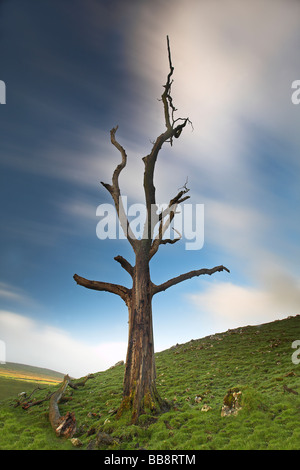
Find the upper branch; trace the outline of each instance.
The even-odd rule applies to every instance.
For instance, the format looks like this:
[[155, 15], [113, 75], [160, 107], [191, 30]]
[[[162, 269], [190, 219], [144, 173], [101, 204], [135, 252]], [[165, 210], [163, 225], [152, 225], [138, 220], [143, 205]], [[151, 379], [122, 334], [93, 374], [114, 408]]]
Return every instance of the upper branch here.
[[111, 142], [119, 151], [121, 153], [122, 159], [121, 163], [117, 165], [112, 177], [113, 187], [117, 188], [120, 195], [120, 193], [119, 184], [118, 179], [121, 172], [124, 168], [126, 166], [127, 160], [127, 155], [124, 148], [119, 143], [116, 139], [115, 136], [118, 126], [115, 127], [117, 128], [113, 128], [110, 132], [111, 138]]
[[147, 212], [148, 217], [147, 221], [148, 225], [147, 239], [152, 239], [151, 226], [153, 227], [153, 223], [151, 223], [152, 211], [152, 207], [156, 204], [154, 180], [154, 170], [158, 154], [165, 142], [170, 142], [172, 146], [173, 137], [178, 138], [186, 124], [190, 122], [189, 118], [180, 118], [174, 119], [174, 112], [176, 111], [171, 94], [171, 87], [173, 82], [172, 77], [174, 70], [171, 57], [171, 52], [170, 48], [169, 37], [167, 36], [168, 59], [169, 63], [169, 71], [165, 85], [163, 85], [164, 91], [161, 96], [161, 100], [163, 104], [165, 122], [166, 130], [156, 138], [150, 153], [146, 156], [143, 159], [145, 165], [144, 176], [144, 188]]
[[152, 291], [153, 295], [159, 292], [164, 291], [170, 287], [193, 277], [205, 274], [210, 275], [214, 274], [215, 272], [219, 272], [224, 270], [228, 272], [229, 274], [230, 270], [222, 265], [210, 269], [206, 268], [204, 268], [197, 270], [191, 271], [187, 273], [182, 274], [167, 281], [157, 286], [157, 285], [153, 284], [152, 287]]
[[[170, 47], [169, 38], [167, 35], [167, 44], [168, 52], [169, 68], [170, 70], [167, 76], [167, 80], [164, 86], [164, 91], [161, 97], [163, 103], [165, 120], [165, 124], [167, 129], [171, 134], [169, 138], [172, 146], [172, 137], [178, 138], [181, 134], [182, 130], [188, 122], [191, 124], [190, 118], [180, 118], [174, 119], [174, 114], [177, 110], [173, 103], [173, 99], [171, 95], [171, 87], [173, 82], [172, 77], [174, 70], [171, 57], [171, 52]], [[175, 127], [175, 123], [180, 121], [182, 122]]]
[[104, 282], [98, 281], [89, 280], [77, 275], [75, 273], [73, 277], [77, 284], [78, 284], [82, 286], [93, 290], [110, 292], [118, 295], [127, 303], [128, 300], [130, 295], [130, 289], [127, 288], [121, 285]]
[[122, 146], [116, 139], [115, 135], [118, 128], [118, 126], [110, 130], [111, 142], [117, 149], [121, 154], [122, 159], [121, 163], [119, 163], [114, 171], [112, 178], [112, 184], [109, 184], [102, 182], [101, 183], [109, 192], [112, 196], [119, 220], [126, 237], [133, 247], [136, 243], [136, 239], [130, 227], [128, 219], [123, 206], [119, 184], [119, 175], [126, 165], [127, 161], [127, 155], [125, 150]]
[[167, 42], [168, 54], [169, 66], [170, 70], [167, 76], [167, 80], [165, 85], [164, 86], [165, 89], [163, 94], [162, 95], [162, 100], [164, 108], [165, 123], [168, 130], [171, 130], [173, 126], [172, 125], [170, 119], [170, 110], [171, 108], [172, 119], [174, 113], [176, 109], [173, 104], [173, 102], [170, 92], [171, 94], [171, 86], [173, 82], [173, 80], [171, 80], [174, 70], [172, 63], [170, 47], [169, 38], [167, 35]]

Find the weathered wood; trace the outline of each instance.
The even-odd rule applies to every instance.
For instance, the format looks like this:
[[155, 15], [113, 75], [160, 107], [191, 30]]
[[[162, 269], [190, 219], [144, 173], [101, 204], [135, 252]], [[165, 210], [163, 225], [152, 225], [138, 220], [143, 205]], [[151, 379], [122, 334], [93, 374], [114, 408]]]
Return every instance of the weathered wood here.
[[[87, 380], [95, 378], [93, 374], [89, 374], [83, 378], [82, 381], [78, 382], [75, 383], [77, 384], [73, 384], [76, 388], [84, 386], [87, 381]], [[70, 383], [69, 384], [70, 386]]]
[[128, 219], [123, 206], [119, 184], [119, 176], [121, 172], [125, 167], [127, 162], [127, 155], [125, 150], [121, 144], [117, 141], [116, 137], [116, 133], [118, 129], [118, 125], [114, 128], [110, 132], [111, 138], [111, 142], [114, 147], [120, 152], [122, 158], [121, 163], [119, 163], [114, 171], [112, 179], [112, 184], [109, 184], [102, 182], [101, 183], [108, 191], [112, 196], [119, 220], [123, 230], [129, 242], [133, 248], [136, 246], [137, 240], [132, 231], [130, 227]]
[[211, 275], [215, 273], [215, 272], [219, 272], [224, 270], [230, 273], [229, 269], [221, 265], [222, 266], [217, 266], [213, 268], [203, 268], [198, 270], [194, 270], [187, 273], [182, 274], [163, 283], [159, 285], [152, 284], [153, 294], [153, 295], [162, 291], [164, 291], [170, 287], [175, 285], [185, 280], [190, 279], [197, 276], [204, 275]]
[[[132, 411], [132, 418], [134, 422], [146, 406], [153, 409], [156, 405], [153, 393], [155, 386], [155, 370], [154, 347], [152, 324], [152, 315], [151, 282], [150, 277], [149, 264], [143, 252], [137, 252], [131, 299], [129, 307], [129, 339], [126, 362], [125, 371], [123, 393], [123, 402], [129, 404]], [[143, 402], [146, 395], [148, 398], [148, 403]]]
[[30, 400], [34, 393], [38, 390], [43, 390], [43, 388], [38, 386], [32, 391], [28, 397], [27, 396], [26, 392], [24, 392], [21, 394], [18, 395], [22, 397], [19, 400], [18, 399], [14, 405], [14, 407], [22, 406], [21, 407], [25, 410], [33, 406], [38, 405], [43, 402], [49, 399], [51, 395], [49, 395], [44, 399], [38, 400], [32, 401], [34, 400]]
[[44, 402], [49, 400], [49, 396], [43, 399], [29, 402], [28, 401], [21, 404], [21, 407], [25, 410], [29, 409], [29, 408], [40, 404]]
[[62, 437], [71, 438], [75, 433], [77, 429], [75, 416], [74, 412], [70, 412], [68, 411], [64, 416], [60, 417], [58, 424], [55, 430], [55, 432], [58, 437]]
[[74, 413], [67, 412], [66, 415], [62, 416], [60, 414], [58, 404], [64, 394], [66, 389], [70, 382], [70, 378], [67, 374], [64, 378], [64, 380], [57, 391], [52, 395], [50, 399], [49, 412], [49, 418], [51, 425], [55, 432], [57, 436], [71, 437], [75, 434], [76, 430], [76, 421]]
[[123, 286], [111, 283], [104, 282], [91, 280], [86, 279], [76, 274], [75, 273], [73, 277], [77, 284], [78, 284], [82, 286], [93, 290], [104, 291], [112, 293], [119, 295], [126, 303], [130, 290]]

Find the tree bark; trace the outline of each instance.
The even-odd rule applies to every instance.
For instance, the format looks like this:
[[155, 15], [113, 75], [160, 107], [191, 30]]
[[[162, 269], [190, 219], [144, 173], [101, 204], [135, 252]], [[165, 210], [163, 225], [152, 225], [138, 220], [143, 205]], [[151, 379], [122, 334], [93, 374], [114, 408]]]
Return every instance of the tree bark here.
[[76, 430], [76, 423], [75, 416], [73, 412], [67, 412], [66, 415], [62, 416], [60, 414], [58, 403], [62, 397], [67, 387], [70, 383], [70, 378], [67, 374], [64, 378], [64, 380], [58, 390], [52, 395], [50, 399], [49, 412], [49, 418], [51, 425], [55, 432], [57, 436], [61, 436], [70, 438], [75, 434]]
[[157, 392], [155, 382], [156, 377], [152, 317], [152, 283], [150, 278], [148, 241], [144, 240], [136, 254], [136, 262], [134, 270], [132, 290], [128, 307], [129, 316], [128, 346], [124, 379], [123, 394], [123, 401], [119, 411], [119, 416], [126, 409], [131, 409], [132, 413], [132, 422], [136, 422], [140, 414], [148, 410], [154, 411], [161, 408], [162, 403]]
[[76, 282], [78, 284], [84, 287], [88, 288], [92, 290], [104, 291], [116, 294], [119, 295], [127, 304], [127, 301], [130, 290], [123, 286], [116, 284], [108, 283], [99, 281], [89, 280], [80, 276], [76, 274], [74, 274], [73, 278]]

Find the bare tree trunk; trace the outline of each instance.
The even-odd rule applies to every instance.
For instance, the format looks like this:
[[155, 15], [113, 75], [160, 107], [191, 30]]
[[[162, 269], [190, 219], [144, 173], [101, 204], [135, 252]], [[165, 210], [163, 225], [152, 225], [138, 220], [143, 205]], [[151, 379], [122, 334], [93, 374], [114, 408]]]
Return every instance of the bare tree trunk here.
[[134, 270], [133, 284], [130, 301], [128, 306], [129, 314], [128, 348], [127, 353], [123, 392], [123, 402], [120, 408], [120, 415], [124, 408], [130, 408], [132, 411], [132, 421], [135, 422], [140, 414], [147, 410], [154, 410], [160, 407], [160, 401], [156, 389], [155, 380], [156, 376], [154, 350], [153, 330], [152, 323], [152, 283], [150, 279], [148, 245], [147, 240], [146, 239], [136, 254], [136, 262]]

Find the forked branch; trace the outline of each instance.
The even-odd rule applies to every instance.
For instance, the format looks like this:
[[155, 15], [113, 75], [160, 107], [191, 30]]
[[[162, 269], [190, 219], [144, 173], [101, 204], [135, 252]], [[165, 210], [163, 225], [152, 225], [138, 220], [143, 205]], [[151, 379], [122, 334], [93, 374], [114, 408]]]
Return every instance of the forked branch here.
[[[172, 244], [180, 240], [181, 236], [178, 238], [172, 240], [170, 239], [163, 239], [163, 237], [169, 227], [175, 216], [177, 207], [178, 205], [191, 197], [189, 196], [184, 196], [189, 190], [185, 185], [184, 189], [179, 192], [169, 203], [168, 207], [157, 216], [157, 221], [159, 221], [158, 233], [152, 243], [150, 251], [150, 258], [152, 258], [158, 250], [159, 246], [162, 244], [170, 243]], [[156, 226], [156, 220], [154, 224]]]

